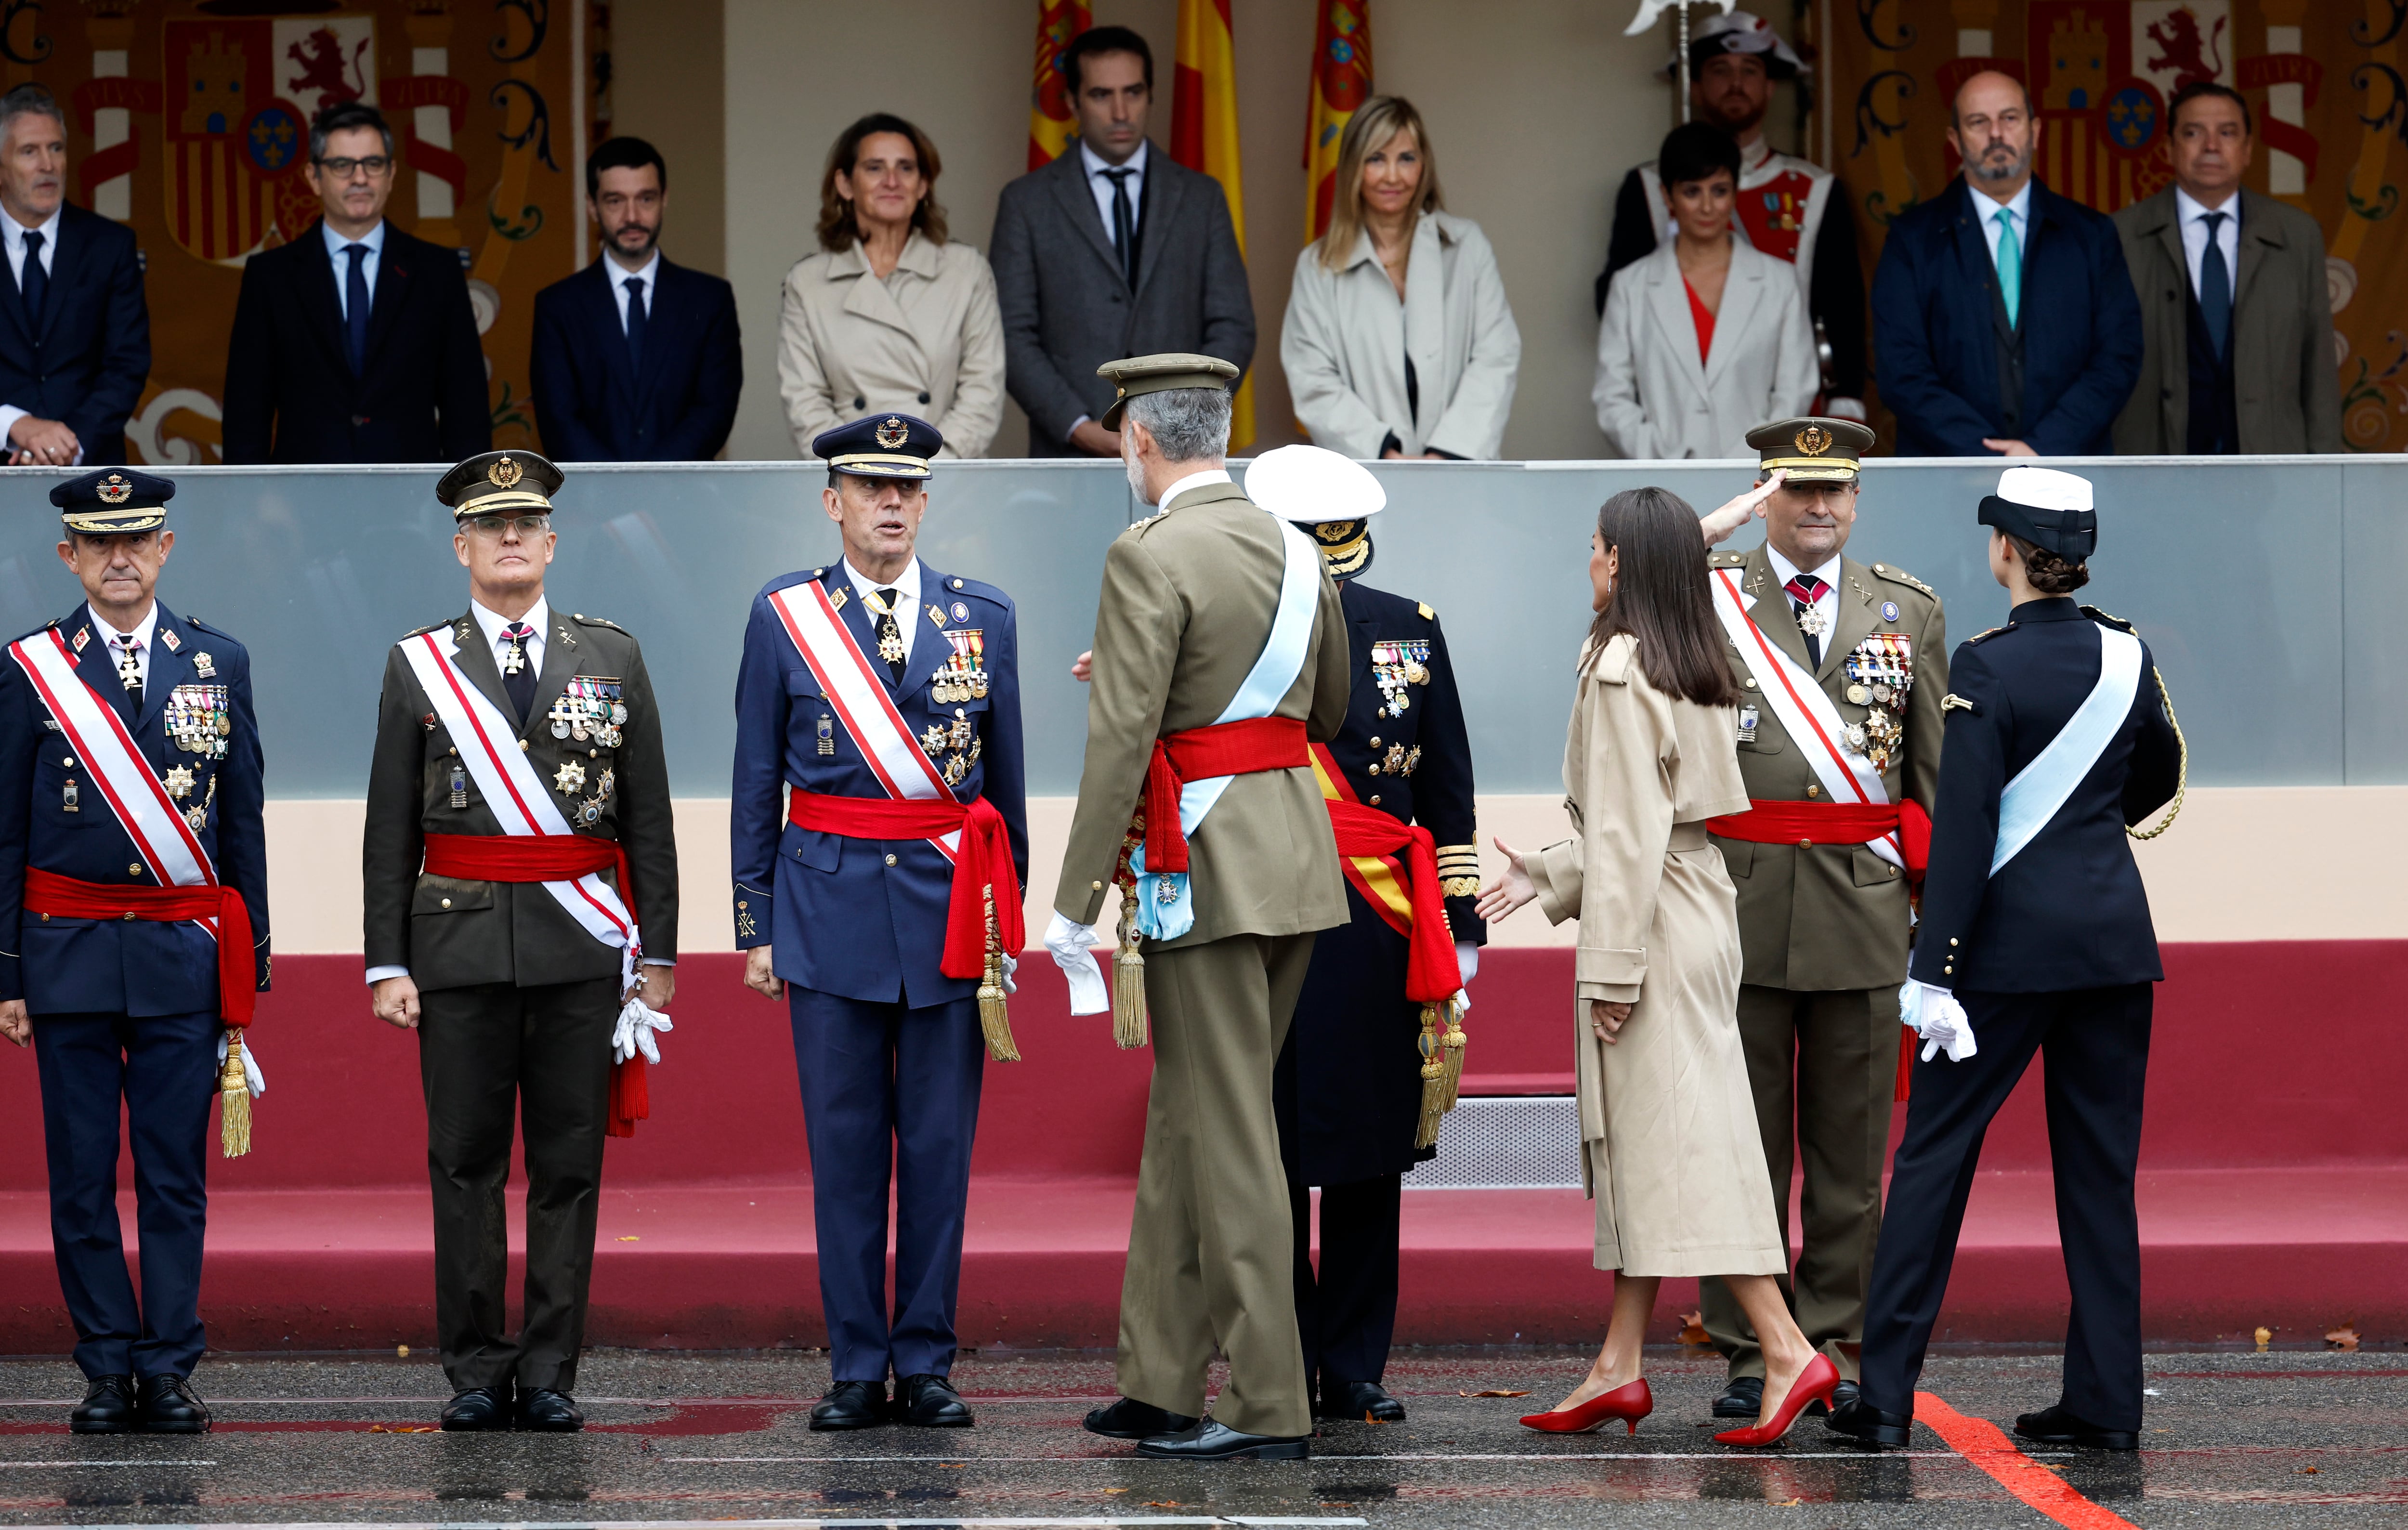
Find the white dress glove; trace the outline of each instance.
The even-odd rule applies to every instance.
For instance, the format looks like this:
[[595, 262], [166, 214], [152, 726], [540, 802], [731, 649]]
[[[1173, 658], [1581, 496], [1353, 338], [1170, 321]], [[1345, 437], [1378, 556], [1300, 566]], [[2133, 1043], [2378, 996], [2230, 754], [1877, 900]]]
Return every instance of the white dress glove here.
[[1000, 964], [1003, 992], [1008, 995], [1016, 995], [1016, 971], [1018, 965], [1018, 958], [1010, 952], [1000, 953]]
[[1951, 1062], [1962, 1062], [1977, 1053], [1977, 1045], [1968, 1014], [1950, 990], [1908, 979], [1899, 993], [1902, 1022], [1913, 1028], [1925, 1042], [1920, 1057], [1926, 1061], [1944, 1051]]
[[613, 1063], [624, 1064], [640, 1051], [648, 1064], [659, 1064], [660, 1056], [655, 1036], [675, 1029], [668, 1014], [651, 1009], [638, 995], [631, 995], [624, 1003], [612, 1037]]
[[[243, 1046], [243, 1064], [248, 1094], [253, 1100], [265, 1094], [264, 1075], [258, 1064], [254, 1048], [251, 1038], [246, 1034]], [[217, 1041], [216, 1059], [221, 1070], [228, 1051], [228, 1043], [225, 1036], [222, 1030]]]
[[1110, 993], [1091, 948], [1098, 941], [1096, 925], [1075, 923], [1057, 909], [1054, 913], [1041, 941], [1066, 977], [1068, 990], [1070, 1013], [1077, 1015], [1102, 1013], [1110, 1008]]
[[1468, 984], [1474, 979], [1478, 969], [1480, 948], [1472, 942], [1458, 940], [1454, 944], [1462, 985], [1453, 997], [1456, 1016], [1468, 1014], [1470, 1005], [1468, 994]]

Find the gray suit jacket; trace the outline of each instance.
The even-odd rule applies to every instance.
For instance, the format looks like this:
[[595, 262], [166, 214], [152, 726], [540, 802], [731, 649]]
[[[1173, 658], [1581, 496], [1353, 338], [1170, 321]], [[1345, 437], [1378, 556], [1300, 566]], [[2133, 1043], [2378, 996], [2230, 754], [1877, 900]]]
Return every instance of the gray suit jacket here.
[[1116, 390], [1094, 373], [1099, 364], [1125, 357], [1171, 351], [1200, 352], [1246, 368], [1255, 345], [1255, 327], [1246, 273], [1224, 194], [1216, 180], [1175, 164], [1157, 145], [1148, 149], [1139, 230], [1139, 269], [1134, 290], [1124, 279], [1074, 144], [1052, 164], [1011, 181], [1001, 192], [990, 250], [1005, 336], [1008, 391], [1031, 420], [1030, 455], [1071, 455], [1067, 437], [1080, 415], [1100, 418]]
[[[2239, 449], [2243, 453], [2341, 452], [2344, 449], [2324, 241], [2315, 220], [2286, 204], [2245, 190], [2242, 193], [2233, 344]], [[2186, 293], [2190, 279], [2172, 187], [2114, 214], [2141, 308], [2144, 345], [2140, 379], [2114, 430], [2115, 450], [2123, 454], [2182, 453], [2187, 443], [2188, 400]]]

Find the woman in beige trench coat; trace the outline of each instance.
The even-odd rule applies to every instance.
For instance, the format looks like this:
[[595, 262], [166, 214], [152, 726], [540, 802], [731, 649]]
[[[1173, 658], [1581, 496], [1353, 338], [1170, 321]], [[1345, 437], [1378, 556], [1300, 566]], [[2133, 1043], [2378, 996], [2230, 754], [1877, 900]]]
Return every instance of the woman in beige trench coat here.
[[[1535, 898], [1554, 922], [1578, 919], [1576, 1054], [1585, 1182], [1596, 1203], [1596, 1265], [1618, 1272], [1608, 1336], [1588, 1375], [1555, 1409], [1522, 1421], [1543, 1432], [1584, 1432], [1621, 1417], [1634, 1429], [1654, 1403], [1640, 1371], [1645, 1328], [1663, 1277], [1722, 1277], [1765, 1339], [1768, 1377], [1757, 1425], [1716, 1435], [1723, 1444], [1772, 1444], [1811, 1401], [1828, 1398], [1838, 1374], [1796, 1328], [1773, 1279], [1786, 1267], [1735, 1016], [1741, 964], [1734, 891], [1704, 821], [1749, 807], [1735, 754], [1737, 691], [1712, 608], [1698, 517], [1667, 490], [1645, 488], [1619, 493], [1602, 507], [1591, 549], [1595, 621], [1584, 649], [1563, 771], [1576, 836], [1525, 856], [1501, 844], [1509, 870], [1483, 894], [1479, 912], [1494, 921]], [[1751, 508], [1745, 496], [1709, 520], [1705, 530]]]

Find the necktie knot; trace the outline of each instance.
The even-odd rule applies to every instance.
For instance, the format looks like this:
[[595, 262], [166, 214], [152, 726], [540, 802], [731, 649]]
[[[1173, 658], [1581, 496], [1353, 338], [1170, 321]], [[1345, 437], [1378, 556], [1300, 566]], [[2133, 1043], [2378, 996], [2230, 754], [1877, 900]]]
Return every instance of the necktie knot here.
[[644, 279], [640, 278], [628, 278], [624, 283], [631, 307], [641, 307], [645, 285]]
[[1784, 589], [1799, 601], [1811, 606], [1818, 602], [1826, 584], [1814, 575], [1802, 573], [1789, 579]]
[[25, 246], [29, 255], [37, 256], [45, 241], [45, 236], [38, 230], [27, 232], [24, 236]]
[[2204, 214], [2203, 221], [2207, 226], [2210, 238], [2214, 238], [2220, 228], [2221, 223], [2228, 215], [2221, 211], [2211, 211]]

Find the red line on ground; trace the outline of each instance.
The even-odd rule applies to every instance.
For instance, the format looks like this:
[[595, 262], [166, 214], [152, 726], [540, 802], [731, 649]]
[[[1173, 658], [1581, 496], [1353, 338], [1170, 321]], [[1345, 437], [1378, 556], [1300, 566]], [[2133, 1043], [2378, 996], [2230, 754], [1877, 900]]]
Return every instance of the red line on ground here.
[[2138, 1530], [2128, 1521], [2081, 1494], [2056, 1474], [2031, 1461], [1995, 1423], [1960, 1414], [1933, 1393], [1917, 1391], [1914, 1417], [1932, 1430], [1970, 1463], [1983, 1470], [2016, 1498], [2069, 1530]]

